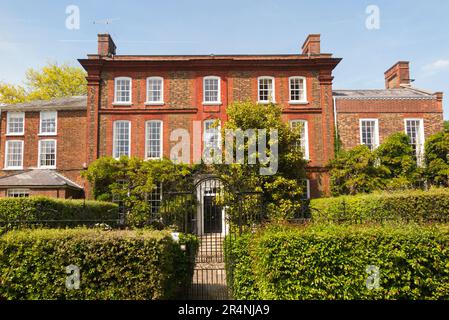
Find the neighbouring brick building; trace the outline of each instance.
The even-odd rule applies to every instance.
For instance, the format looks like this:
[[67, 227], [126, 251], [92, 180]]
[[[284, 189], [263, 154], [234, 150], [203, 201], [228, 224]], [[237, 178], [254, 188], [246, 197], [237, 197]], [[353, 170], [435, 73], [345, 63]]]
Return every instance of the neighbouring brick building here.
[[[134, 56], [116, 54], [116, 47], [110, 35], [100, 34], [98, 38], [98, 52], [78, 61], [88, 73], [88, 96], [2, 107], [0, 144], [3, 167], [1, 174], [9, 176], [6, 184], [0, 179], [0, 196], [8, 194], [8, 189], [13, 189], [11, 174], [20, 180], [20, 173], [31, 170], [55, 170], [69, 181], [64, 187], [71, 189], [78, 185], [79, 190], [89, 188], [79, 175], [82, 169], [101, 156], [137, 156], [147, 159], [170, 157], [171, 147], [179, 141], [171, 136], [174, 129], [183, 129], [194, 137], [199, 131], [200, 145], [189, 145], [189, 160], [194, 161], [196, 155], [208, 145], [220, 142], [211, 124], [218, 120], [223, 124], [226, 120], [226, 106], [235, 101], [249, 101], [261, 103], [275, 102], [283, 108], [283, 118], [293, 126], [301, 122], [303, 130], [301, 145], [308, 161], [308, 178], [309, 196], [316, 197], [328, 194], [330, 181], [324, 167], [334, 156], [336, 127], [343, 148], [351, 148], [363, 142], [374, 149], [389, 134], [399, 131], [408, 132], [419, 154], [426, 137], [442, 129], [443, 122], [442, 93], [431, 93], [411, 87], [408, 62], [399, 62], [385, 73], [386, 90], [332, 90], [333, 71], [341, 59], [320, 51], [320, 35], [309, 35], [299, 54], [256, 55]], [[50, 129], [50, 134], [41, 131], [44, 126], [55, 126], [56, 134]], [[21, 183], [19, 190], [33, 190], [38, 188]], [[63, 192], [60, 197], [76, 197], [73, 193]], [[48, 176], [42, 180], [51, 181]]]

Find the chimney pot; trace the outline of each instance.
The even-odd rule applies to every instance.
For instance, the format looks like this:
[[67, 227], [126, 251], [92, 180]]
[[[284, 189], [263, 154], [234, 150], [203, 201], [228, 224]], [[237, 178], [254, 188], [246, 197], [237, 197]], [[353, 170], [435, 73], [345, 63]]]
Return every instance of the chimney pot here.
[[102, 56], [106, 56], [110, 57], [116, 54], [116, 46], [112, 38], [109, 34], [98, 34], [98, 55]]
[[310, 34], [306, 39], [302, 47], [302, 54], [310, 54], [308, 55], [315, 54], [319, 54], [321, 53], [320, 46], [320, 34]]

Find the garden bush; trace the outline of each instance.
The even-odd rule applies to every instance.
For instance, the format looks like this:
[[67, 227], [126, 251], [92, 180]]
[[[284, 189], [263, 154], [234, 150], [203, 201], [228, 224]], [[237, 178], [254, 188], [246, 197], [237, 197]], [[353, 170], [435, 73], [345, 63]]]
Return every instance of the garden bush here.
[[415, 190], [386, 193], [387, 192], [349, 196], [343, 196], [331, 198], [311, 199], [310, 207], [313, 220], [318, 222], [329, 221], [367, 222], [372, 221], [397, 220], [423, 222], [430, 221], [447, 221], [449, 218], [449, 189], [438, 188], [427, 191]]
[[[43, 229], [12, 231], [0, 237], [0, 299], [152, 299], [165, 299], [176, 298], [190, 281], [193, 273], [194, 254], [198, 245], [196, 237], [188, 235], [181, 235], [179, 242], [175, 242], [168, 231], [152, 231], [148, 230], [132, 231], [105, 231], [81, 228], [76, 229]], [[66, 266], [74, 265], [80, 268], [80, 288], [69, 290], [66, 286], [66, 278], [71, 275], [66, 273]], [[181, 244], [186, 245], [186, 250], [182, 250]]]
[[[231, 257], [227, 266], [233, 268], [233, 275], [229, 280], [235, 299], [380, 299], [449, 299], [449, 226], [420, 226], [411, 224], [395, 226], [339, 225], [312, 225], [299, 227], [287, 226], [272, 226], [254, 235], [247, 235], [228, 244], [227, 250]], [[370, 265], [379, 269], [379, 284], [377, 288], [372, 286], [373, 273], [366, 270]]]
[[[105, 222], [109, 224], [114, 224], [118, 219], [118, 205], [109, 202], [74, 200], [65, 200], [43, 197], [32, 197], [28, 198], [6, 198], [0, 199], [0, 225], [13, 227], [21, 224], [27, 226], [34, 224], [38, 221], [42, 221], [38, 225], [57, 226], [73, 226], [85, 224], [95, 224], [95, 221], [100, 222]], [[21, 223], [16, 222], [21, 220]]]

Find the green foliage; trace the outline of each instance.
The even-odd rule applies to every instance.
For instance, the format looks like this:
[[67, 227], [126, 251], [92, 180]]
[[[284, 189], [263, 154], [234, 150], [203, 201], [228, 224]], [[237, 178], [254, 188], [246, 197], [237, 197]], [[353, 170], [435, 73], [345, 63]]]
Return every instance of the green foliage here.
[[372, 151], [367, 147], [363, 145], [358, 146], [348, 151], [341, 151], [336, 158], [331, 161], [329, 165], [331, 180], [331, 188], [333, 195], [342, 195], [346, 194], [353, 195], [359, 193], [368, 193], [378, 190], [392, 190], [412, 188], [416, 186], [422, 175], [422, 170], [417, 167], [416, 159], [413, 153], [409, 138], [405, 133], [395, 133], [387, 138], [376, 150]]
[[7, 84], [0, 84], [0, 103], [11, 104], [36, 100], [48, 100], [54, 98], [74, 96], [87, 95], [87, 84], [85, 71], [79, 67], [73, 67], [67, 64], [59, 65], [55, 63], [50, 63], [39, 70], [29, 69], [26, 73], [26, 87]]
[[[116, 204], [106, 202], [75, 200], [65, 200], [43, 197], [31, 197], [29, 198], [6, 198], [0, 199], [0, 224], [11, 227], [23, 225], [29, 226], [31, 222], [42, 220], [54, 220], [62, 222], [41, 222], [35, 225], [62, 226], [73, 226], [85, 224], [94, 224], [96, 220], [105, 221], [112, 220], [118, 221], [118, 208]], [[16, 223], [11, 221], [21, 221], [24, 223]], [[75, 220], [74, 222], [64, 221], [62, 220]], [[115, 224], [111, 221], [108, 221], [107, 224]]]
[[119, 159], [115, 159], [111, 157], [102, 157], [93, 162], [82, 175], [93, 185], [94, 198], [103, 200], [122, 199], [126, 207], [130, 209], [127, 218], [127, 223], [136, 226], [147, 225], [150, 221], [152, 210], [151, 203], [148, 199], [148, 195], [160, 184], [162, 185], [162, 190], [179, 191], [191, 190], [193, 185], [193, 179], [192, 174], [196, 168], [182, 164], [175, 164], [168, 159], [156, 160], [145, 160], [135, 157], [128, 158], [124, 156]]
[[[247, 102], [236, 102], [227, 107], [228, 121], [223, 125], [222, 136], [226, 138], [226, 129], [247, 131], [248, 130], [266, 129], [267, 134], [266, 141], [270, 142], [269, 155], [272, 151], [271, 147], [274, 143], [278, 143], [278, 171], [271, 175], [261, 175], [261, 168], [268, 167], [258, 161], [254, 164], [249, 164], [249, 157], [253, 156], [260, 161], [259, 154], [248, 155], [249, 146], [257, 143], [257, 136], [245, 139], [243, 146], [234, 145], [233, 151], [234, 155], [240, 150], [244, 152], [245, 158], [242, 164], [214, 164], [214, 173], [223, 180], [231, 192], [240, 191], [257, 191], [262, 193], [264, 201], [267, 205], [268, 214], [282, 217], [293, 214], [300, 205], [300, 199], [305, 191], [300, 180], [305, 178], [305, 168], [306, 162], [303, 158], [303, 154], [298, 146], [300, 127], [293, 130], [281, 118], [282, 111], [279, 106], [272, 104], [264, 105]], [[278, 132], [278, 141], [270, 141], [269, 132], [275, 128]], [[236, 200], [231, 194], [226, 204], [232, 212]], [[250, 206], [245, 208], [239, 206], [238, 210], [254, 210]]]
[[[357, 226], [313, 225], [300, 227], [284, 226], [271, 226], [255, 235], [250, 236], [246, 235], [227, 248], [234, 254], [232, 284], [234, 299], [279, 299], [283, 300], [336, 299], [352, 300], [357, 299], [449, 299], [449, 226], [428, 226], [407, 225], [393, 226]], [[366, 285], [372, 274], [367, 272], [367, 266], [378, 266], [380, 273], [379, 288], [369, 290]]]
[[[29, 299], [107, 300], [126, 299], [169, 299], [178, 297], [192, 277], [193, 263], [190, 253], [195, 253], [198, 246], [197, 238], [185, 235], [181, 237], [179, 243], [174, 242], [168, 231], [106, 231], [82, 229], [52, 230], [38, 230], [12, 231], [0, 237], [0, 299], [16, 300]], [[68, 275], [65, 268], [70, 265], [74, 265], [80, 267], [80, 290], [67, 290], [65, 283]], [[187, 251], [181, 250], [180, 243], [187, 245]]]
[[428, 180], [430, 184], [434, 185], [443, 186], [449, 186], [449, 133], [446, 129], [446, 131], [437, 133], [433, 135], [428, 138], [425, 144], [426, 175]]
[[310, 206], [313, 221], [330, 221], [367, 222], [371, 221], [400, 220], [422, 222], [437, 220], [447, 221], [449, 217], [449, 189], [432, 189], [428, 191], [415, 190], [410, 191], [382, 192], [349, 196], [344, 196], [329, 198], [311, 199]]

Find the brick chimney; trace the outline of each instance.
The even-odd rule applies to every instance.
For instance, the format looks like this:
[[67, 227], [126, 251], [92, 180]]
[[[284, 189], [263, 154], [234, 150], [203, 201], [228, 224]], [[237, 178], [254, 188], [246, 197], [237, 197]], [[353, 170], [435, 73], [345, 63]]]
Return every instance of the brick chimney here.
[[106, 56], [110, 57], [116, 54], [116, 46], [114, 42], [109, 34], [98, 34], [98, 55], [102, 56]]
[[409, 61], [399, 61], [384, 73], [385, 77], [385, 83], [386, 89], [392, 89], [399, 88], [402, 86], [410, 86], [411, 84], [410, 74]]
[[302, 54], [319, 54], [321, 53], [320, 48], [320, 34], [309, 34], [302, 47]]

